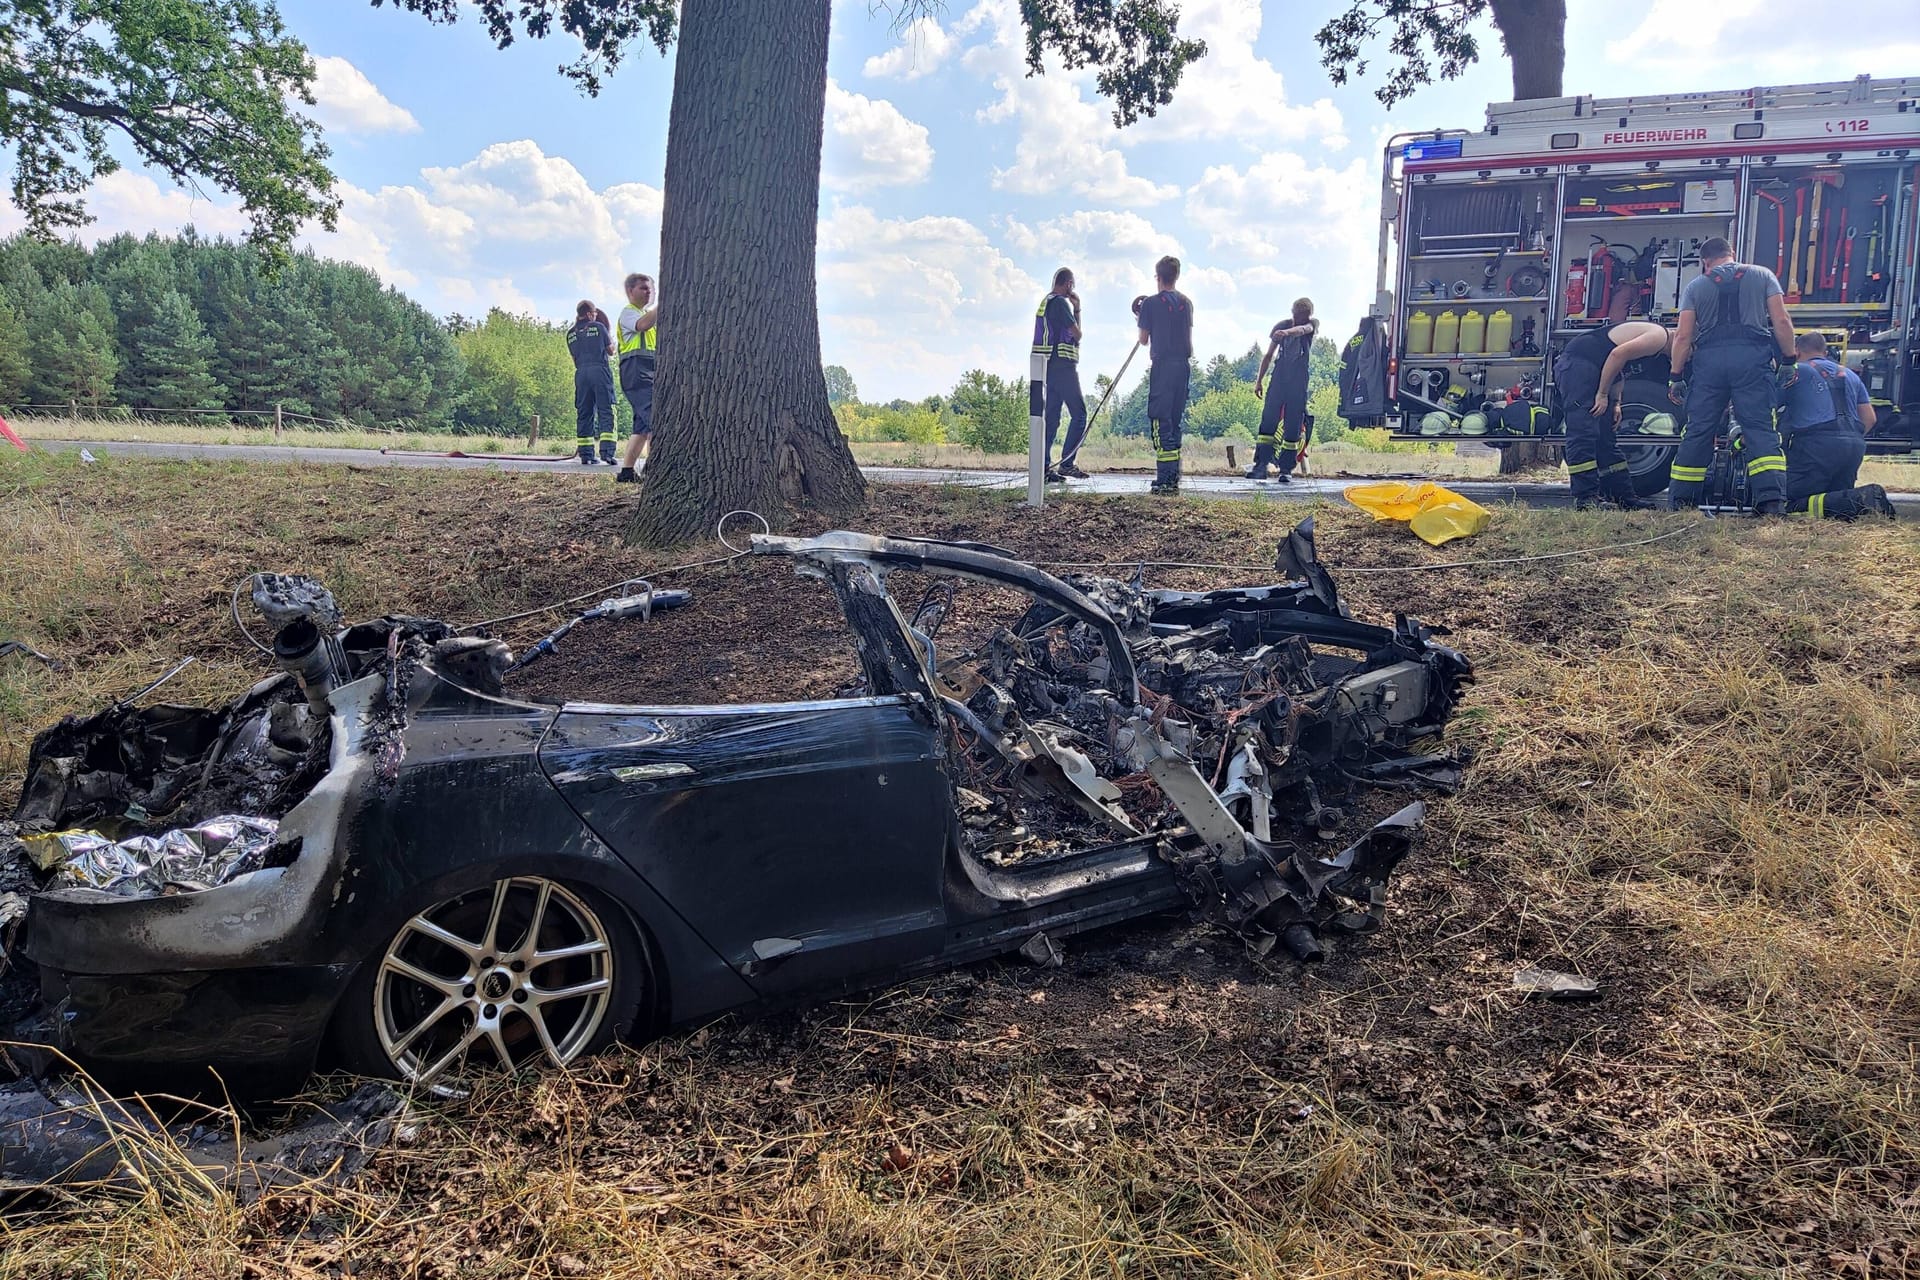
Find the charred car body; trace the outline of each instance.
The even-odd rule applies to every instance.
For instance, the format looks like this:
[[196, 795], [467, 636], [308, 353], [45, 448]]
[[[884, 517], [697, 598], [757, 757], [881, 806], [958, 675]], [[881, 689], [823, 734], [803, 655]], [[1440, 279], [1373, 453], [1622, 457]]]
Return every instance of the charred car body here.
[[[39, 1005], [27, 1028], [119, 1088], [198, 1088], [212, 1066], [235, 1092], [262, 1094], [294, 1085], [322, 1057], [364, 1072], [441, 1085], [469, 1068], [567, 1061], [619, 1035], [702, 1019], [727, 1010], [839, 992], [1015, 949], [1045, 961], [1062, 935], [1148, 913], [1188, 907], [1266, 949], [1314, 959], [1331, 934], [1379, 924], [1386, 882], [1420, 826], [1417, 803], [1384, 817], [1392, 791], [1456, 782], [1459, 765], [1435, 746], [1471, 668], [1415, 621], [1380, 627], [1352, 619], [1314, 559], [1310, 521], [1281, 545], [1279, 585], [1195, 593], [1153, 591], [1109, 578], [1058, 578], [988, 547], [847, 533], [753, 540], [755, 555], [783, 558], [831, 587], [859, 647], [861, 684], [829, 700], [724, 706], [539, 705], [507, 696], [505, 645], [420, 618], [387, 618], [338, 631], [314, 608], [273, 620], [283, 672], [224, 709], [122, 706], [47, 730], [34, 744], [22, 800], [0, 848], [32, 855], [42, 877], [15, 950], [39, 971]], [[278, 821], [245, 855], [180, 871], [158, 865], [118, 882], [99, 842], [182, 829], [224, 814]], [[1027, 603], [971, 648], [940, 653], [942, 624], [959, 586], [1020, 593]], [[74, 828], [93, 828], [91, 874], [77, 879]], [[931, 583], [909, 617], [888, 584]]]

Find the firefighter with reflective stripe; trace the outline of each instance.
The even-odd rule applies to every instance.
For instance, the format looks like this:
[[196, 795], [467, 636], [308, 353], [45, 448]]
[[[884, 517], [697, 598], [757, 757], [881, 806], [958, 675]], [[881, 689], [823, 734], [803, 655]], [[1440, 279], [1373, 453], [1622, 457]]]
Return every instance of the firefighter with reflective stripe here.
[[1575, 509], [1588, 509], [1604, 503], [1636, 510], [1650, 507], [1634, 494], [1628, 462], [1617, 444], [1615, 432], [1619, 417], [1622, 374], [1627, 363], [1665, 355], [1671, 338], [1664, 326], [1646, 321], [1629, 321], [1588, 330], [1570, 341], [1553, 366], [1553, 382], [1560, 399], [1567, 441], [1565, 455]]
[[1729, 405], [1743, 433], [1746, 476], [1755, 514], [1783, 515], [1786, 462], [1773, 421], [1774, 402], [1773, 365], [1794, 360], [1794, 336], [1779, 280], [1764, 267], [1735, 262], [1729, 242], [1717, 236], [1703, 241], [1700, 250], [1702, 274], [1689, 282], [1682, 294], [1678, 327], [1672, 344], [1670, 398], [1686, 407], [1687, 425], [1671, 469], [1670, 506], [1676, 510], [1697, 507], [1714, 453], [1714, 441]]
[[[1081, 306], [1072, 271], [1062, 266], [1054, 275], [1052, 289], [1041, 301], [1035, 315], [1033, 352], [1046, 358], [1044, 411], [1046, 480], [1053, 484], [1068, 478], [1085, 479], [1088, 475], [1077, 466], [1077, 455], [1087, 429], [1087, 412], [1078, 375]], [[1053, 449], [1063, 408], [1070, 416], [1057, 470], [1053, 464]]]
[[621, 457], [621, 468], [615, 477], [618, 482], [637, 483], [650, 447], [652, 435], [652, 410], [657, 350], [657, 307], [653, 301], [653, 280], [643, 273], [632, 273], [623, 282], [629, 304], [622, 309], [617, 328], [620, 385], [627, 396], [633, 412], [632, 432]]
[[614, 463], [614, 381], [609, 361], [615, 351], [611, 321], [590, 301], [582, 300], [576, 307], [576, 321], [567, 331], [567, 343], [575, 368], [576, 447], [578, 459], [582, 465], [593, 465], [595, 441], [599, 441], [602, 461]]
[[1149, 346], [1151, 362], [1148, 383], [1148, 418], [1156, 449], [1156, 470], [1150, 493], [1165, 495], [1178, 494], [1180, 484], [1183, 423], [1190, 391], [1193, 311], [1192, 302], [1175, 288], [1182, 265], [1176, 257], [1166, 256], [1156, 264], [1157, 294], [1134, 300], [1140, 344]]
[[[1277, 450], [1280, 482], [1289, 482], [1298, 459], [1306, 428], [1310, 351], [1319, 329], [1310, 299], [1300, 298], [1291, 307], [1291, 323], [1275, 324], [1270, 335], [1270, 344], [1254, 381], [1254, 394], [1263, 401], [1253, 465], [1245, 477], [1263, 481]], [[1270, 388], [1265, 385], [1270, 366], [1274, 377]]]
[[1797, 362], [1780, 374], [1782, 422], [1787, 437], [1785, 491], [1789, 512], [1816, 518], [1852, 519], [1873, 512], [1892, 518], [1896, 511], [1881, 485], [1855, 486], [1858, 470], [1865, 454], [1864, 436], [1877, 422], [1866, 388], [1858, 376], [1829, 358], [1825, 340], [1818, 332], [1801, 333], [1796, 340]]

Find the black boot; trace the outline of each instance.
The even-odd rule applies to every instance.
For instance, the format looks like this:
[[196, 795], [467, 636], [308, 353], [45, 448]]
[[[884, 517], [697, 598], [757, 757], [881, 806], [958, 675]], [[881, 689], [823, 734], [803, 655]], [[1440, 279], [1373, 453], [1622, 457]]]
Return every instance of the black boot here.
[[1890, 520], [1897, 519], [1897, 509], [1888, 496], [1884, 487], [1878, 484], [1870, 484], [1859, 487], [1856, 491], [1868, 509]]
[[617, 473], [615, 479], [617, 483], [640, 483], [640, 477], [632, 467], [622, 467]]

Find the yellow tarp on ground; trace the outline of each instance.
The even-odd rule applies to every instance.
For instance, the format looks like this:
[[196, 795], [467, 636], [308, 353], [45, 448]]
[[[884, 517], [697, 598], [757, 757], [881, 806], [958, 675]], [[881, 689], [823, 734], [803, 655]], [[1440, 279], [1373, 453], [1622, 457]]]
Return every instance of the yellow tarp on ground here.
[[1436, 546], [1457, 538], [1471, 536], [1485, 530], [1492, 516], [1489, 511], [1461, 495], [1434, 483], [1380, 482], [1349, 487], [1345, 492], [1346, 498], [1378, 519], [1407, 522], [1414, 533], [1427, 543]]

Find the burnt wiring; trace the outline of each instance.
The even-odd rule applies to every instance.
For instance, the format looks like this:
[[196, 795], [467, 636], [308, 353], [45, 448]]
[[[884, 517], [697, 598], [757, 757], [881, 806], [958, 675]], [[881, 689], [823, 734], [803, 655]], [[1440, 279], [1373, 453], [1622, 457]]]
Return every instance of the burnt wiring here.
[[[732, 562], [751, 553], [750, 546], [733, 544], [726, 535], [727, 524], [736, 517], [748, 517], [759, 522], [763, 532], [771, 534], [770, 523], [758, 512], [738, 508], [722, 516], [716, 525], [715, 538], [729, 551], [727, 555], [707, 558], [668, 568], [648, 571], [648, 578], [628, 576], [564, 599], [551, 602], [526, 611], [465, 624], [457, 628], [453, 634], [463, 634], [564, 609], [568, 606], [626, 590], [637, 585], [653, 590], [647, 579]], [[230, 599], [230, 617], [241, 635], [256, 649], [271, 656], [274, 651], [250, 632], [242, 618], [239, 606], [240, 597], [259, 575], [250, 571], [235, 586]]]

